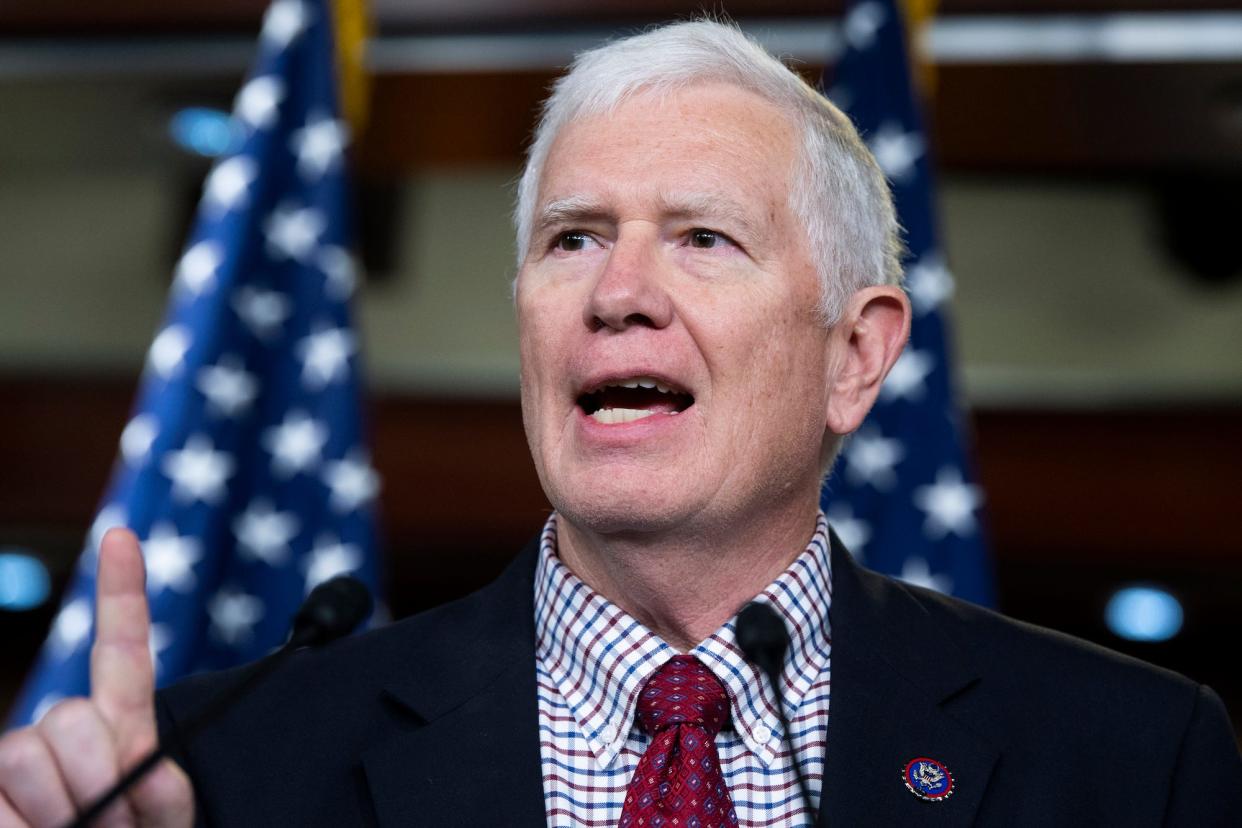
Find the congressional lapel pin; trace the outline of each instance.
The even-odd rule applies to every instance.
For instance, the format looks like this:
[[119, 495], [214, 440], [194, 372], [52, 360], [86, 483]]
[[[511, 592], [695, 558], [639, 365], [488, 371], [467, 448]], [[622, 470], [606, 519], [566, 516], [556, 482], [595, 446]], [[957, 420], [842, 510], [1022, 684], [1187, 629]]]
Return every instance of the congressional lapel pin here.
[[947, 767], [940, 761], [925, 757], [917, 757], [908, 762], [902, 772], [903, 781], [908, 790], [916, 796], [926, 801], [939, 802], [949, 797], [953, 792], [954, 780]]

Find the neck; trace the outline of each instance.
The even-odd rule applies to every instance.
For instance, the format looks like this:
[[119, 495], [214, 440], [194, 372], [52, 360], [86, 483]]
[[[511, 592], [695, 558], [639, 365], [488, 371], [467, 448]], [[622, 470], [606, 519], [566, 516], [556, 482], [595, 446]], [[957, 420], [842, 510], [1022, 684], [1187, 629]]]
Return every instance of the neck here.
[[813, 499], [808, 503], [793, 503], [783, 510], [767, 510], [762, 519], [735, 521], [677, 532], [642, 532], [598, 533], [558, 515], [558, 557], [586, 584], [617, 605], [681, 652], [688, 652], [738, 612], [741, 607], [774, 580], [804, 550], [815, 530], [818, 503]]

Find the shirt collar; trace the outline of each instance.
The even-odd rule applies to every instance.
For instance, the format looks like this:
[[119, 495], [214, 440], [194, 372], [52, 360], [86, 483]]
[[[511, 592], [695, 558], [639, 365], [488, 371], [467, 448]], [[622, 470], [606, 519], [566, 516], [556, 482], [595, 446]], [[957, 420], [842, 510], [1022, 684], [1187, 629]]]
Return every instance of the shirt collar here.
[[[647, 679], [677, 651], [621, 609], [587, 586], [562, 563], [557, 554], [557, 514], [550, 516], [541, 537], [535, 584], [536, 655], [540, 663], [560, 692], [602, 768], [609, 766], [623, 747], [633, 725], [638, 694]], [[821, 511], [812, 538], [798, 559], [752, 600], [768, 603], [782, 616], [792, 639], [782, 674], [787, 716], [792, 720], [815, 679], [827, 666], [831, 649], [829, 610], [832, 593], [828, 525]], [[746, 661], [737, 647], [733, 617], [691, 651], [725, 684], [731, 699], [732, 725], [749, 748], [766, 766], [777, 756], [783, 739], [775, 700], [764, 676]]]

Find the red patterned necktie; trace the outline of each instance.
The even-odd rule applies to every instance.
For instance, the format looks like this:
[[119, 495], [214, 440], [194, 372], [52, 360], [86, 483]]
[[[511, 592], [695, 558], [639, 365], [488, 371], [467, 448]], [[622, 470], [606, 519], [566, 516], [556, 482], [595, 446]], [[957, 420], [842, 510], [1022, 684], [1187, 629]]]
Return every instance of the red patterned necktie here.
[[637, 722], [653, 739], [638, 764], [627, 792], [618, 828], [733, 828], [739, 821], [721, 772], [715, 737], [729, 718], [729, 700], [725, 689], [712, 672], [693, 656], [677, 655], [660, 668], [645, 685], [637, 703]]

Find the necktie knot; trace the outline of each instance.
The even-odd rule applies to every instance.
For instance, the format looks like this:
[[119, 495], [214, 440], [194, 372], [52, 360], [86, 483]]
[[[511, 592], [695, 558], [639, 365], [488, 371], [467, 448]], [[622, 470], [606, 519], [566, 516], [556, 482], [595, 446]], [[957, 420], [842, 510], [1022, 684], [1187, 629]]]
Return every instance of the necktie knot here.
[[729, 717], [729, 697], [724, 687], [706, 666], [693, 656], [679, 655], [669, 660], [646, 682], [637, 704], [638, 725], [653, 737], [635, 769], [618, 824], [619, 828], [654, 828], [662, 826], [693, 828], [738, 828], [736, 811], [722, 773], [715, 738]]
[[643, 730], [653, 736], [674, 725], [683, 724], [697, 725], [705, 729], [709, 740], [713, 739], [729, 719], [729, 697], [724, 687], [716, 677], [698, 658], [688, 655], [678, 655], [666, 662], [645, 684], [637, 702], [637, 719]]

